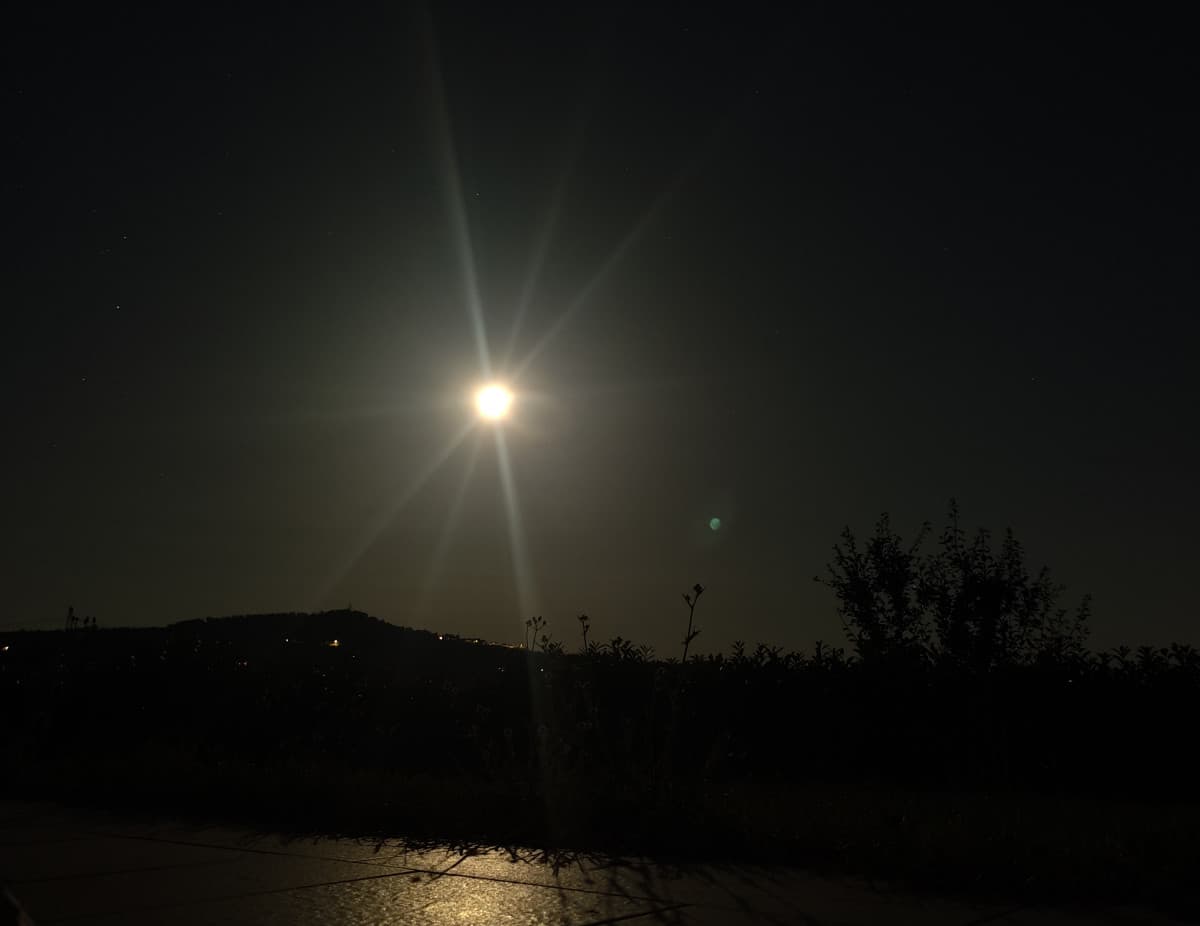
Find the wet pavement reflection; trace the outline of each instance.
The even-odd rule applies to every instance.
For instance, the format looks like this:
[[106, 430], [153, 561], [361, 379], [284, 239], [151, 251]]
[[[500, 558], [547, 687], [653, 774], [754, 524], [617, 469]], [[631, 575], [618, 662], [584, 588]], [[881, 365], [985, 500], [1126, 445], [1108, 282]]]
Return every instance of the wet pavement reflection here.
[[821, 878], [795, 869], [707, 865], [672, 866], [648, 861], [502, 847], [429, 845], [406, 840], [279, 836], [223, 827], [131, 819], [43, 805], [0, 803], [0, 879], [32, 923], [207, 923], [428, 924], [563, 924], [567, 926], [700, 924], [842, 924], [907, 923], [960, 925], [1073, 923], [1167, 923], [1171, 920], [1136, 910], [1092, 911], [976, 905], [894, 892], [867, 883]]

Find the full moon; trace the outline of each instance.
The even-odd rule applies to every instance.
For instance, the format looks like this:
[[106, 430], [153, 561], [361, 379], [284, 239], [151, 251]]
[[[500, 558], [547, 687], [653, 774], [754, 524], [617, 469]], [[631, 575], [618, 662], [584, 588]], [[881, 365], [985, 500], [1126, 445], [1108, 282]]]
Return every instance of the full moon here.
[[488, 420], [497, 421], [506, 417], [510, 410], [513, 399], [512, 393], [505, 387], [499, 384], [490, 384], [477, 391], [475, 395], [476, 409], [481, 417]]

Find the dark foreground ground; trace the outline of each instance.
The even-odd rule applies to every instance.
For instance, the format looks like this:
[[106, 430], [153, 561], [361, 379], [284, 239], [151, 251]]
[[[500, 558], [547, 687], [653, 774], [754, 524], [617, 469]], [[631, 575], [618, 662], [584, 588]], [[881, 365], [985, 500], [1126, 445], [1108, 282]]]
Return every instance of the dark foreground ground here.
[[608, 924], [700, 926], [770, 924], [866, 926], [879, 923], [942, 926], [1049, 926], [1053, 924], [1167, 924], [1179, 921], [1137, 906], [1107, 906], [1085, 899], [1056, 905], [970, 902], [897, 889], [879, 882], [822, 877], [790, 867], [703, 863], [667, 864], [595, 854], [425, 844], [417, 840], [286, 837], [252, 830], [7, 802], [0, 805], [0, 873], [34, 923], [191, 924], [223, 923], [408, 924]]
[[401, 833], [409, 845], [449, 845], [468, 852], [478, 847], [523, 846], [550, 859], [652, 857], [686, 868], [711, 864], [803, 869], [815, 877], [868, 879], [970, 905], [1139, 907], [1200, 923], [1200, 884], [1194, 849], [1200, 829], [1200, 810], [1195, 805], [1139, 803], [974, 793], [924, 793], [856, 787], [725, 784], [720, 790], [688, 792], [686, 804], [622, 802], [582, 791], [547, 805], [481, 782], [287, 765], [224, 768], [201, 780], [195, 768], [168, 769], [157, 762], [92, 765], [82, 762], [28, 769], [25, 793], [68, 800], [78, 812], [116, 806], [123, 818], [152, 819], [165, 814], [304, 839], [394, 841]]

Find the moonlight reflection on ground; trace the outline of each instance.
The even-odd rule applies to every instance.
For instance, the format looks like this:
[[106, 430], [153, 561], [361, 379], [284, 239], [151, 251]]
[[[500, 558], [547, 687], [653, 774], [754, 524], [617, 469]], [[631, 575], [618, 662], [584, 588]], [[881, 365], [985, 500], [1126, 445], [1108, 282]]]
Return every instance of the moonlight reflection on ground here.
[[511, 408], [513, 397], [511, 391], [501, 384], [490, 384], [478, 390], [475, 395], [475, 403], [477, 411], [482, 418], [492, 421], [498, 421], [507, 417]]

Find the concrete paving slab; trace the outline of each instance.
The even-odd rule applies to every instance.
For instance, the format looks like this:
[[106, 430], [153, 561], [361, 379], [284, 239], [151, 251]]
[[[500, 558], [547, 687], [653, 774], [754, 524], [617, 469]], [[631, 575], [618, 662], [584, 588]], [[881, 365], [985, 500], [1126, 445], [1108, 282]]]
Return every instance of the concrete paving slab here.
[[1185, 922], [1166, 917], [1153, 911], [1132, 907], [1090, 909], [1085, 905], [1076, 906], [1061, 905], [1057, 906], [1031, 906], [1008, 912], [988, 922], [987, 926], [1160, 926], [1164, 924]]
[[890, 922], [898, 908], [917, 913], [928, 926], [959, 926], [965, 918], [1000, 914], [1005, 908], [993, 905], [974, 906], [908, 894], [899, 895], [859, 881], [826, 879], [795, 869], [724, 865], [665, 866], [648, 861], [627, 861], [599, 867], [595, 865], [565, 866], [556, 872], [543, 863], [516, 861], [499, 853], [462, 859], [452, 870], [453, 876], [482, 877], [557, 885], [567, 889], [593, 891], [650, 902], [663, 907], [683, 907], [768, 916], [785, 921], [850, 924]]
[[114, 873], [74, 877], [68, 880], [31, 880], [11, 887], [37, 922], [52, 922], [66, 919], [210, 902], [367, 878], [384, 878], [396, 876], [400, 871], [376, 866], [370, 868], [352, 863], [240, 852], [236, 858], [223, 864], [151, 870], [119, 871]]
[[[1180, 926], [1187, 921], [1171, 919], [1149, 911], [1129, 908], [1114, 910], [1059, 907], [1006, 908], [999, 913], [978, 913], [961, 906], [957, 923], [961, 926], [1172, 926]], [[809, 926], [836, 926], [839, 921], [761, 912], [757, 910], [730, 910], [713, 907], [689, 906], [669, 910], [663, 915], [648, 915], [626, 921], [627, 926], [653, 926], [658, 923], [674, 926], [780, 926], [798, 924]], [[921, 926], [928, 921], [928, 908], [896, 902], [888, 913], [873, 921], [890, 926]]]
[[[478, 924], [484, 926], [491, 924], [588, 924], [632, 918], [656, 909], [656, 904], [644, 901], [514, 882], [500, 882], [450, 876], [426, 876], [423, 881], [365, 882], [355, 885], [342, 898], [360, 914], [366, 910], [365, 918], [346, 921], [357, 923], [379, 922], [370, 911], [399, 915], [395, 921], [426, 924]], [[406, 891], [396, 890], [404, 883]]]
[[232, 828], [138, 821], [58, 809], [0, 806], [0, 876], [38, 923], [313, 923], [332, 926], [387, 923], [422, 924], [568, 924], [572, 926], [668, 923], [689, 926], [800, 924], [807, 926], [858, 926], [911, 923], [923, 926], [1035, 926], [1160, 926], [1171, 918], [1135, 909], [1097, 911], [986, 906], [892, 891], [861, 882], [827, 879], [793, 869], [740, 866], [667, 866], [644, 860], [611, 860], [579, 855], [558, 866], [542, 853], [514, 850], [465, 855], [446, 849], [407, 849], [401, 840], [300, 839], [260, 835]]
[[393, 842], [350, 839], [296, 837], [259, 833], [226, 827], [169, 824], [133, 831], [114, 824], [96, 828], [96, 832], [151, 842], [243, 851], [252, 853], [301, 857], [334, 861], [382, 863], [396, 867], [394, 859], [405, 854], [403, 847]]
[[455, 924], [461, 926], [479, 924], [567, 924], [571, 926], [628, 920], [656, 909], [653, 904], [609, 896], [588, 894], [532, 885], [401, 874], [353, 882], [283, 890], [268, 890], [236, 897], [168, 897], [158, 888], [122, 909], [80, 909], [37, 918], [43, 924], [70, 922], [144, 924], [169, 922], [173, 924], [228, 923], [313, 923], [331, 926], [366, 926], [370, 924]]
[[240, 854], [234, 850], [217, 849], [166, 843], [156, 843], [109, 836], [85, 836], [75, 839], [0, 846], [0, 878], [10, 885], [18, 887], [30, 881], [60, 881], [74, 878], [122, 873], [134, 873], [176, 868], [183, 868], [233, 862]]

